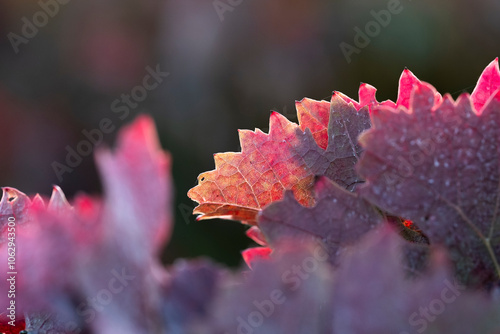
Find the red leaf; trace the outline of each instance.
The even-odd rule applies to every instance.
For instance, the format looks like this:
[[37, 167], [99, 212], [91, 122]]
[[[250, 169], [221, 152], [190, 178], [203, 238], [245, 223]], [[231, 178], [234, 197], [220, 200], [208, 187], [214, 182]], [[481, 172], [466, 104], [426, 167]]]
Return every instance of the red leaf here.
[[[480, 105], [485, 95], [478, 92], [472, 102], [467, 94], [462, 95], [455, 104], [447, 94], [441, 103], [435, 104], [436, 90], [426, 83], [421, 83], [414, 89], [409, 110], [379, 107], [373, 114], [373, 127], [358, 139], [366, 150], [359, 164], [359, 172], [368, 182], [358, 190], [361, 195], [389, 213], [412, 220], [429, 238], [431, 243], [448, 245], [459, 276], [463, 283], [474, 286], [495, 282], [500, 279], [500, 268], [498, 262], [500, 255], [499, 183], [500, 179], [500, 92], [496, 92], [481, 110], [475, 110], [470, 103]], [[489, 91], [484, 86], [493, 65], [489, 65], [474, 92]]]
[[[375, 96], [377, 90], [372, 86], [368, 84], [362, 83], [359, 89], [359, 103], [341, 93], [335, 92], [338, 94], [347, 102], [353, 103], [354, 107], [358, 110], [364, 106], [369, 106], [370, 111], [379, 106], [384, 106], [396, 108], [401, 107], [409, 108], [411, 94], [415, 86], [419, 85], [421, 82], [409, 69], [405, 69], [401, 75], [399, 80], [398, 93], [398, 97], [396, 103], [390, 100], [388, 100], [378, 103]], [[437, 91], [434, 100], [435, 105], [441, 101], [441, 96]]]
[[485, 69], [481, 75], [471, 96], [472, 101], [474, 109], [479, 113], [488, 100], [500, 87], [500, 74], [498, 62], [498, 58], [497, 58], [489, 64]]
[[246, 235], [251, 239], [260, 245], [264, 246], [267, 245], [267, 241], [266, 241], [265, 237], [260, 229], [256, 226], [252, 226], [246, 231]]
[[326, 101], [317, 101], [306, 98], [296, 102], [297, 115], [301, 131], [305, 131], [308, 127], [319, 147], [326, 149], [328, 145], [328, 127], [330, 111], [330, 103]]
[[[253, 223], [258, 212], [268, 204], [281, 199], [285, 190], [291, 190], [300, 204], [310, 206], [314, 204], [312, 188], [315, 175], [325, 175], [348, 189], [353, 189], [360, 180], [353, 169], [361, 150], [355, 138], [370, 125], [367, 108], [357, 111], [352, 105], [348, 105], [341, 97], [335, 94], [331, 100], [328, 130], [330, 138], [326, 151], [317, 145], [309, 128], [302, 132], [299, 126], [275, 112], [271, 115], [269, 135], [259, 131], [240, 131], [241, 153], [224, 153], [215, 155], [216, 169], [202, 174], [198, 178], [199, 184], [188, 192], [188, 196], [201, 204], [193, 212], [200, 215], [198, 219], [225, 218], [246, 221]], [[314, 131], [319, 111], [311, 107], [317, 104], [308, 100], [303, 100], [298, 106], [301, 120], [309, 122]], [[317, 102], [322, 113], [326, 111], [324, 102]], [[317, 137], [323, 135], [321, 131], [316, 133]], [[325, 122], [324, 114], [319, 121]]]
[[25, 329], [25, 321], [23, 320], [18, 320], [14, 322], [14, 326], [10, 325], [9, 323], [10, 319], [5, 319], [4, 321], [5, 315], [6, 314], [0, 314], [1, 319], [0, 322], [0, 333], [5, 334], [18, 334]]
[[321, 155], [321, 149], [315, 143], [310, 131], [302, 132], [298, 126], [274, 111], [271, 117], [269, 134], [265, 134], [258, 129], [254, 132], [246, 130], [240, 131], [241, 153], [224, 153], [214, 155], [216, 166], [214, 171], [203, 173], [198, 177], [199, 185], [189, 191], [188, 196], [201, 204], [193, 212], [201, 215], [199, 219], [214, 218], [218, 217], [242, 220], [253, 222], [258, 211], [271, 202], [282, 198], [284, 189], [292, 189], [297, 199], [306, 205], [310, 205], [309, 189], [313, 179], [315, 164]]
[[[382, 103], [382, 105], [396, 108], [399, 107], [404, 107], [409, 110], [410, 106], [410, 99], [414, 88], [420, 86], [421, 82], [412, 72], [407, 69], [405, 69], [402, 74], [399, 83], [398, 98], [395, 106], [388, 103]], [[434, 100], [434, 104], [438, 104], [441, 100], [441, 95], [437, 92], [435, 92]]]
[[245, 262], [248, 266], [248, 267], [252, 269], [257, 262], [259, 262], [270, 259], [270, 255], [272, 251], [271, 248], [267, 247], [253, 247], [242, 251], [242, 256]]
[[[309, 206], [313, 205], [312, 182], [314, 176], [324, 175], [351, 191], [361, 180], [353, 168], [362, 150], [357, 141], [358, 134], [370, 127], [368, 112], [379, 105], [408, 108], [412, 88], [420, 82], [408, 69], [401, 74], [397, 103], [386, 101], [378, 103], [375, 97], [376, 89], [368, 84], [361, 84], [358, 102], [338, 92], [334, 93], [330, 103], [306, 98], [296, 103], [299, 125], [290, 122], [276, 112], [271, 115], [269, 135], [259, 131], [240, 131], [241, 153], [224, 153], [215, 155], [216, 170], [201, 174], [198, 178], [199, 184], [188, 192], [188, 196], [199, 203], [193, 214], [199, 214], [198, 219], [221, 218], [240, 220], [254, 225], [256, 214], [268, 204], [281, 199], [285, 190], [291, 190], [301, 205]], [[441, 94], [435, 93], [435, 104], [441, 100]]]

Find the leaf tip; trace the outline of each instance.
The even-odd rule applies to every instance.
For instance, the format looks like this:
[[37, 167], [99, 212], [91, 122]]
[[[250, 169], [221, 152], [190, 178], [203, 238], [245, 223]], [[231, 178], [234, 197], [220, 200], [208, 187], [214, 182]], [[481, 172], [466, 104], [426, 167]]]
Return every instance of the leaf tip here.
[[251, 270], [253, 268], [257, 262], [260, 262], [265, 261], [270, 259], [270, 255], [272, 251], [271, 248], [265, 247], [253, 247], [255, 248], [250, 248], [242, 251], [242, 256], [245, 262]]
[[51, 197], [49, 201], [48, 208], [49, 210], [58, 211], [68, 209], [72, 208], [71, 207], [64, 193], [60, 187], [56, 185], [53, 185], [52, 188], [53, 188]]

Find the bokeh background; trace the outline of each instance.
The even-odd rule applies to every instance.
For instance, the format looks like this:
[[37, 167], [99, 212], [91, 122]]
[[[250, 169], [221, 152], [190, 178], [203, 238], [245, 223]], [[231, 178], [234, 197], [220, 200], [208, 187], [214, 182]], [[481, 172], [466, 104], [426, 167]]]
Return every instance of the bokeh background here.
[[[355, 46], [355, 27], [364, 30], [367, 23], [374, 20], [372, 11], [379, 12], [398, 0], [347, 0], [337, 1], [315, 0], [111, 0], [61, 1], [58, 12], [39, 28], [37, 34], [13, 48], [12, 35], [22, 36], [23, 26], [43, 9], [42, 4], [56, 1], [0, 0], [0, 185], [15, 187], [27, 193], [50, 194], [52, 184], [59, 184], [70, 198], [80, 190], [97, 195], [101, 190], [93, 159], [89, 156], [60, 182], [51, 165], [55, 160], [64, 163], [67, 145], [74, 148], [84, 137], [81, 130], [98, 128], [101, 119], [109, 118], [118, 126], [128, 123], [139, 113], [150, 113], [156, 121], [163, 147], [172, 153], [176, 196], [174, 211], [176, 219], [173, 238], [165, 250], [163, 259], [167, 264], [180, 257], [209, 256], [220, 262], [235, 266], [241, 263], [240, 251], [252, 244], [244, 235], [245, 227], [237, 223], [215, 220], [197, 222], [190, 213], [195, 205], [186, 195], [187, 190], [196, 184], [197, 174], [214, 168], [213, 152], [239, 151], [237, 129], [267, 129], [270, 111], [275, 110], [296, 121], [294, 101], [303, 98], [328, 99], [334, 89], [356, 98], [360, 81], [377, 86], [379, 100], [396, 99], [398, 78], [406, 66], [421, 79], [430, 82], [441, 92], [451, 92], [454, 98], [463, 92], [471, 92], [482, 69], [500, 53], [500, 3], [496, 0], [400, 0], [401, 13], [391, 15], [390, 22], [348, 61], [340, 48], [342, 42]], [[169, 76], [121, 121], [112, 110], [111, 103], [142, 83], [147, 66], [169, 72]], [[117, 131], [105, 136], [106, 145], [112, 144]]]

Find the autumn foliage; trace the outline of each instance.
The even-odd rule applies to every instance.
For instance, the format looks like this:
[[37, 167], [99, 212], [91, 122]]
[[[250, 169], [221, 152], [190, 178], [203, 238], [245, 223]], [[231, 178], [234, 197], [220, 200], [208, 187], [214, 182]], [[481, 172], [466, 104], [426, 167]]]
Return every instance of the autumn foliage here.
[[[248, 267], [233, 273], [206, 260], [182, 261], [166, 268], [158, 260], [159, 249], [168, 241], [172, 229], [170, 156], [161, 150], [151, 118], [141, 116], [119, 133], [116, 150], [100, 149], [95, 156], [105, 192], [101, 199], [83, 194], [68, 202], [62, 190], [55, 186], [50, 199], [37, 195], [30, 197], [13, 188], [4, 188], [0, 208], [0, 268], [8, 273], [9, 219], [16, 221], [16, 311], [18, 323], [31, 333], [274, 333], [500, 333], [500, 73], [496, 59], [483, 72], [472, 94], [463, 94], [456, 100], [415, 77], [408, 69], [402, 72], [397, 100], [377, 102], [375, 88], [367, 84], [360, 85], [358, 102], [336, 91], [329, 102], [306, 99], [296, 102], [298, 125], [276, 112], [271, 115], [269, 132], [240, 130], [241, 152], [214, 154], [215, 169], [201, 174], [188, 196], [199, 204], [194, 211], [199, 220], [218, 218], [235, 220], [250, 225], [246, 234], [259, 245], [241, 253]], [[8, 322], [6, 310], [11, 300], [4, 293], [0, 297], [1, 322]], [[9, 282], [0, 280], [0, 291], [9, 291]]]

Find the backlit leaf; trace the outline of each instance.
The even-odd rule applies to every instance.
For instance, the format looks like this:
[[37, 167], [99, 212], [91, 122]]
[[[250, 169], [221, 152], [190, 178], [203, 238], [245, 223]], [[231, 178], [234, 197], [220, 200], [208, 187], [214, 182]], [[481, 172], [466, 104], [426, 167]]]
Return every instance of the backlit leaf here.
[[[429, 238], [431, 244], [443, 244], [449, 247], [458, 274], [463, 283], [474, 286], [496, 282], [500, 279], [500, 217], [500, 94], [497, 90], [492, 96], [491, 85], [486, 85], [484, 81], [493, 82], [491, 64], [479, 81], [474, 100], [465, 93], [455, 102], [447, 94], [437, 105], [435, 88], [423, 82], [414, 88], [409, 110], [379, 107], [373, 114], [373, 127], [359, 139], [365, 150], [359, 165], [359, 172], [368, 182], [357, 190], [362, 196], [391, 214], [407, 218], [416, 223]], [[479, 106], [488, 94], [488, 102], [477, 111], [473, 106]]]
[[[363, 108], [358, 111], [334, 93], [329, 109], [330, 115], [326, 118], [320, 114], [325, 112], [325, 102], [315, 102], [304, 100], [298, 104], [300, 118], [303, 122], [300, 127], [277, 113], [271, 115], [269, 135], [257, 130], [253, 132], [248, 130], [240, 131], [241, 153], [223, 153], [215, 155], [216, 170], [201, 174], [198, 179], [200, 184], [189, 191], [188, 196], [201, 204], [194, 210], [194, 214], [200, 214], [199, 219], [216, 218], [225, 218], [246, 221], [254, 224], [257, 213], [270, 203], [282, 199], [284, 190], [291, 190], [298, 202], [305, 206], [310, 206], [314, 204], [312, 188], [315, 175], [324, 175], [335, 181], [345, 188], [353, 189], [360, 180], [353, 169], [361, 151], [356, 139], [360, 132], [370, 127], [368, 108]], [[307, 120], [314, 132], [318, 123], [316, 117], [320, 117], [320, 123], [328, 119], [328, 145], [325, 150], [317, 144], [309, 128], [301, 129]], [[315, 132], [315, 137], [324, 144], [323, 131]], [[314, 108], [322, 108], [317, 114]]]

